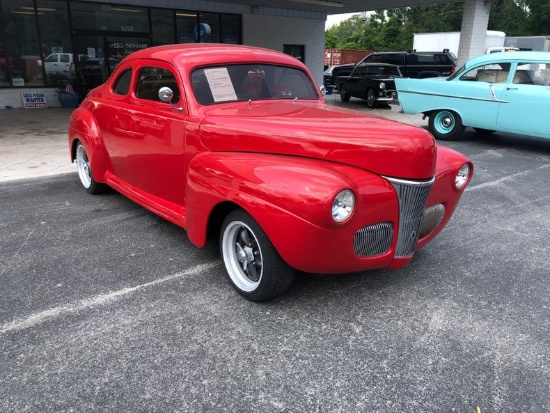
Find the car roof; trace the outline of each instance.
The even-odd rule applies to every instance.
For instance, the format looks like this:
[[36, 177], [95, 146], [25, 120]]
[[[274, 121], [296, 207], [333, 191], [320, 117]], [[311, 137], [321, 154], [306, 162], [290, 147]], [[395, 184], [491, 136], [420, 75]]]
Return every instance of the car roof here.
[[445, 54], [447, 55], [451, 53], [449, 52], [439, 50], [441, 51], [406, 51], [378, 52], [374, 52], [370, 54]]
[[156, 46], [140, 50], [133, 53], [124, 59], [121, 63], [136, 59], [154, 59], [166, 61], [181, 67], [192, 67], [222, 64], [226, 64], [250, 62], [256, 62], [258, 61], [284, 65], [291, 65], [305, 68], [305, 66], [297, 59], [289, 55], [269, 49], [249, 46], [225, 44], [174, 44], [170, 45]]
[[491, 64], [505, 61], [509, 62], [516, 61], [546, 61], [550, 64], [550, 52], [532, 51], [514, 51], [510, 52], [501, 52], [481, 55], [471, 59], [466, 63], [465, 67], [470, 68], [482, 64]]
[[357, 66], [379, 66], [394, 67], [398, 67], [400, 66], [392, 64], [386, 63], [361, 63]]

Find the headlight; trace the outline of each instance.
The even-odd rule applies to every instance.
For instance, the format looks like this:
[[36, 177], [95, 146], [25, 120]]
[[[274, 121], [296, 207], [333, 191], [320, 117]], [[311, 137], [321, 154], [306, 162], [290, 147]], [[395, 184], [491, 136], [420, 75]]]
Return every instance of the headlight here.
[[468, 180], [470, 175], [470, 165], [466, 162], [459, 170], [455, 178], [455, 185], [457, 189], [462, 189]]
[[382, 81], [379, 85], [380, 90], [381, 89], [385, 89], [386, 87], [385, 83], [383, 82]]
[[355, 203], [355, 196], [351, 190], [343, 190], [336, 196], [333, 202], [332, 209], [332, 216], [335, 221], [340, 223], [345, 221], [349, 218], [352, 213], [354, 209]]

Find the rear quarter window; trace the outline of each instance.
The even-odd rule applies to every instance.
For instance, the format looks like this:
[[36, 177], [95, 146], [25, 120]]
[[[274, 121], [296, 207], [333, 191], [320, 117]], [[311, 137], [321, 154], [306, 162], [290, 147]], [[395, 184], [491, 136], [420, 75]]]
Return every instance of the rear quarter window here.
[[127, 69], [121, 74], [115, 82], [113, 89], [113, 93], [121, 95], [127, 95], [130, 89], [130, 84], [132, 72], [131, 69]]

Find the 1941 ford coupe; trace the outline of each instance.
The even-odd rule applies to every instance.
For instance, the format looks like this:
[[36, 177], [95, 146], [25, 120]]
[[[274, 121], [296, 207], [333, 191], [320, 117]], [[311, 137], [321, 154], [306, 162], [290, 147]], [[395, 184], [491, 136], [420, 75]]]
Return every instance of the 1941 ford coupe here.
[[448, 222], [472, 176], [473, 165], [467, 158], [453, 150], [437, 146], [433, 137], [423, 129], [332, 106], [327, 106], [308, 69], [294, 57], [266, 49], [226, 45], [169, 45], [140, 50], [125, 58], [105, 84], [93, 90], [72, 114], [69, 129], [70, 152], [83, 186], [91, 193], [100, 193], [107, 185], [150, 210], [185, 229], [192, 244], [203, 247], [209, 234], [219, 233], [221, 255], [232, 284], [241, 295], [255, 302], [281, 295], [290, 287], [296, 270], [314, 273], [341, 273], [383, 268], [401, 268], [411, 260], [415, 251], [433, 239]]

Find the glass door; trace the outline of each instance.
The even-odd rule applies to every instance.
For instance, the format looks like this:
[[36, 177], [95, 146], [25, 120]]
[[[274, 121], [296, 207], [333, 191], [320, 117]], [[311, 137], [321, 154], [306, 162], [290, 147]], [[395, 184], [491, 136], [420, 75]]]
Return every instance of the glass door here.
[[77, 53], [75, 65], [77, 74], [75, 81], [75, 89], [84, 96], [90, 90], [104, 83], [108, 78], [123, 58], [135, 51], [150, 47], [150, 41], [149, 37], [123, 36], [113, 36], [104, 34], [98, 35], [86, 35], [76, 35]]

